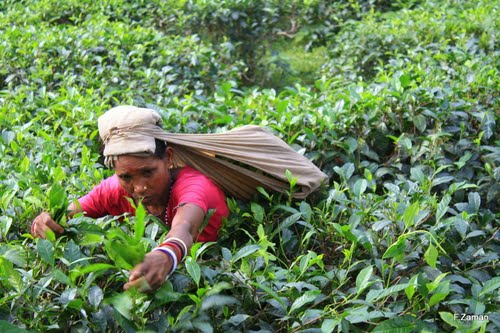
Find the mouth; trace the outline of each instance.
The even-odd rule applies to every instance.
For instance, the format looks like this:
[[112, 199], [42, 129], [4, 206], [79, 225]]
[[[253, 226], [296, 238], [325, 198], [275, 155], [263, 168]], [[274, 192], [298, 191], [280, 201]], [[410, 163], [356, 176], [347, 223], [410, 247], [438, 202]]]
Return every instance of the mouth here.
[[147, 204], [152, 201], [152, 196], [142, 196], [140, 197], [136, 197], [135, 196], [134, 201], [137, 203], [141, 202], [143, 204]]

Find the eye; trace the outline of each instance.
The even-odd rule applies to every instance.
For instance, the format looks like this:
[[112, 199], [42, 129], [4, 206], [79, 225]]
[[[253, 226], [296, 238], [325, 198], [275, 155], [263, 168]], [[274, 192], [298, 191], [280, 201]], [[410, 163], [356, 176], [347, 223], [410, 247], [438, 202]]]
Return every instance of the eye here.
[[145, 171], [144, 169], [142, 173], [144, 177], [150, 177], [154, 174], [154, 170], [150, 169], [146, 169]]
[[123, 182], [127, 182], [131, 180], [131, 176], [129, 175], [119, 175], [120, 180], [125, 181]]

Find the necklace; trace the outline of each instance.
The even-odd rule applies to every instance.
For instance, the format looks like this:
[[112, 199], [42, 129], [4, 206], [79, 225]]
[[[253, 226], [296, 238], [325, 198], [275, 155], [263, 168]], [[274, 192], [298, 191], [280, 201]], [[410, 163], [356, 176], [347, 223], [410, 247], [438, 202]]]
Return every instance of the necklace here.
[[157, 212], [153, 213], [151, 207], [148, 208], [149, 213], [157, 218], [161, 221], [163, 216], [164, 220], [164, 223], [168, 225], [168, 208], [172, 194], [173, 187], [175, 180], [175, 179], [174, 175], [171, 175], [168, 186], [169, 187], [168, 194], [164, 208], [158, 213]]
[[169, 192], [168, 197], [166, 202], [165, 211], [165, 222], [168, 226], [168, 208], [170, 201], [173, 187], [174, 183], [174, 180], [173, 175], [172, 175], [169, 182]]

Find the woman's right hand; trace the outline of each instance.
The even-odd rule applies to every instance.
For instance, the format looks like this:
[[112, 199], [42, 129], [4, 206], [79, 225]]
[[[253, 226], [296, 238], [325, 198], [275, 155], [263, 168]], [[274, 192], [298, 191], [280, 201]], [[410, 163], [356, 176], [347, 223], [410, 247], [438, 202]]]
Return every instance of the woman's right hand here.
[[32, 224], [31, 229], [31, 234], [35, 237], [40, 237], [44, 239], [46, 238], [46, 233], [48, 229], [58, 234], [62, 234], [64, 232], [64, 228], [55, 222], [52, 218], [48, 212], [43, 212], [35, 218]]

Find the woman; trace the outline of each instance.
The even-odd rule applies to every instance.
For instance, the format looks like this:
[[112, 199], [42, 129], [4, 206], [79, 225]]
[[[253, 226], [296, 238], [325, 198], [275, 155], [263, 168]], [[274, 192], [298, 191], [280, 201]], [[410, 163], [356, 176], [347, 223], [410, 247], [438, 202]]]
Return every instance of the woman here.
[[[135, 286], [142, 291], [146, 292], [160, 287], [168, 275], [172, 273], [187, 253], [195, 241], [216, 241], [222, 218], [228, 215], [224, 192], [207, 177], [191, 167], [173, 168], [173, 149], [160, 140], [145, 136], [128, 133], [128, 140], [118, 134], [115, 138], [109, 136], [112, 129], [123, 128], [141, 123], [160, 125], [160, 116], [152, 110], [129, 107], [116, 107], [99, 118], [100, 137], [105, 141], [105, 153], [107, 165], [114, 167], [115, 175], [104, 180], [89, 193], [78, 200], [79, 206], [73, 203], [68, 208], [70, 217], [81, 210], [88, 216], [94, 218], [110, 215], [118, 215], [135, 212], [127, 197], [132, 198], [136, 204], [141, 201], [149, 213], [163, 219], [171, 227], [164, 242], [157, 248], [146, 255], [142, 263], [136, 266], [132, 271], [125, 289]], [[55, 222], [47, 212], [39, 215], [32, 224], [32, 235], [44, 238], [48, 229], [60, 234], [65, 230]], [[209, 209], [214, 211], [205, 228], [199, 233], [203, 220]]]
[[[81, 211], [94, 218], [109, 215], [118, 215], [135, 212], [126, 197], [130, 197], [137, 203], [141, 201], [149, 213], [163, 218], [171, 228], [163, 244], [146, 255], [142, 263], [133, 268], [125, 290], [133, 286], [145, 292], [159, 288], [188, 252], [194, 241], [216, 241], [222, 218], [228, 214], [224, 193], [241, 198], [250, 198], [258, 185], [270, 190], [290, 193], [290, 173], [295, 177], [292, 195], [297, 198], [303, 198], [317, 189], [328, 177], [303, 156], [297, 153], [281, 140], [258, 126], [244, 126], [224, 133], [212, 134], [173, 134], [164, 132], [161, 128], [161, 118], [155, 110], [120, 105], [108, 111], [98, 119], [99, 134], [105, 145], [104, 152], [106, 165], [115, 169], [115, 175], [103, 181], [88, 194], [78, 200], [80, 205], [69, 205], [69, 217]], [[48, 229], [60, 234], [65, 230], [51, 219], [49, 213], [41, 213], [34, 221], [31, 228], [33, 236], [45, 238]], [[214, 211], [206, 227], [199, 233], [203, 220], [209, 209]]]

